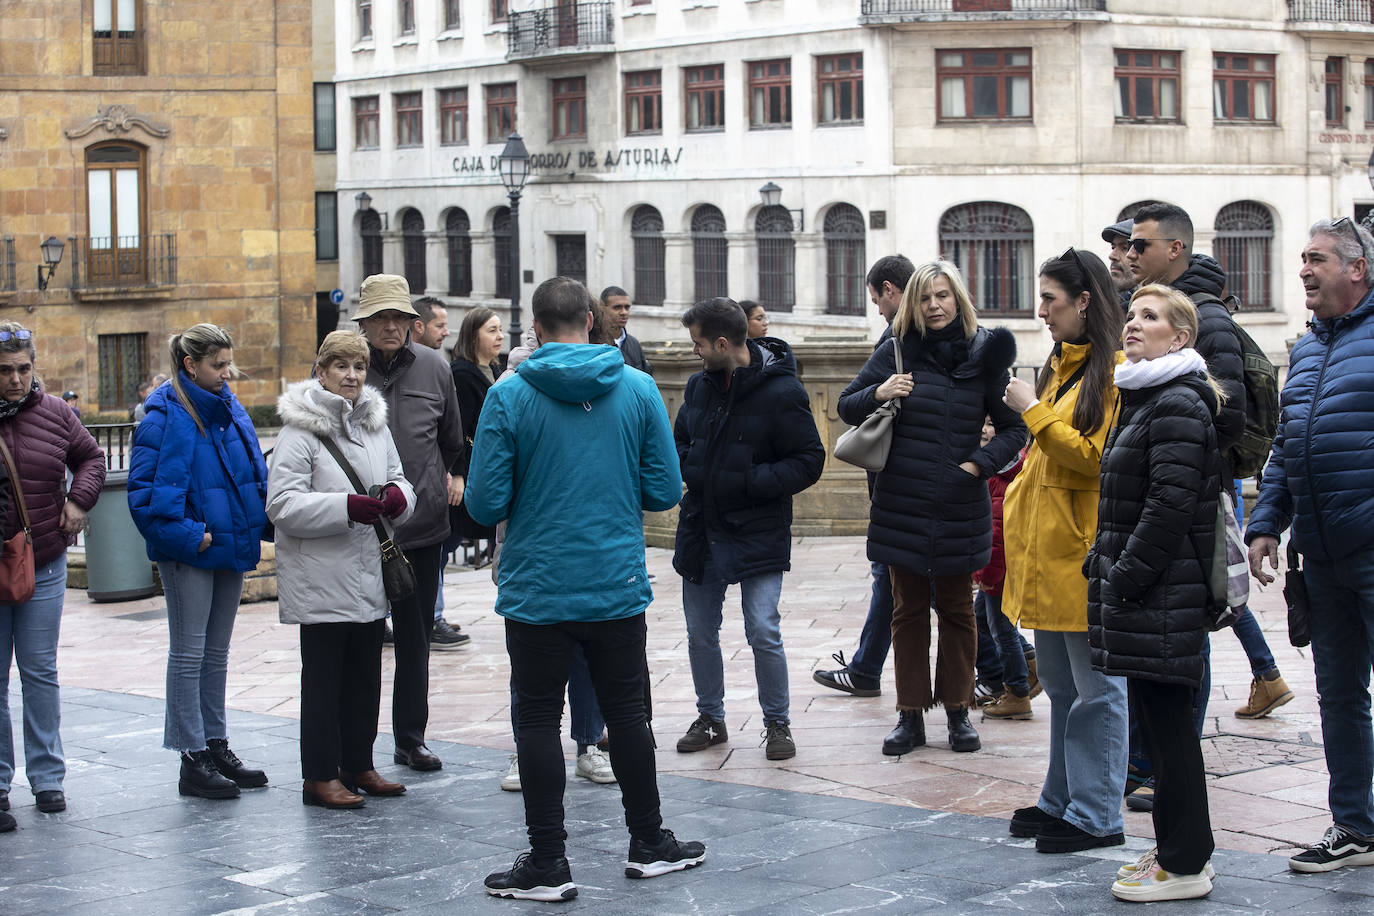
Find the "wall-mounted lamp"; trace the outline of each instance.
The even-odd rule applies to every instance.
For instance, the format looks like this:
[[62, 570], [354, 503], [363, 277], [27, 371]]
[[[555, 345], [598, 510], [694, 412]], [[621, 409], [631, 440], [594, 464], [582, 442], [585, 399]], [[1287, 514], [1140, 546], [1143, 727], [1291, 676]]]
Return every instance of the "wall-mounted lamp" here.
[[41, 243], [41, 249], [43, 261], [37, 268], [37, 283], [40, 291], [46, 289], [62, 257], [65, 245], [62, 241], [51, 235], [47, 240]]
[[[781, 197], [781, 187], [770, 181], [759, 189], [762, 200], [765, 207], [779, 206]], [[804, 211], [800, 209], [791, 209], [785, 208], [790, 215], [796, 220], [798, 233], [804, 231]]]
[[[361, 213], [372, 210], [371, 203], [373, 198], [365, 191], [361, 191], [355, 196], [356, 208], [359, 213]], [[389, 229], [389, 222], [386, 212], [372, 211], [377, 213], [383, 223], [383, 230]]]

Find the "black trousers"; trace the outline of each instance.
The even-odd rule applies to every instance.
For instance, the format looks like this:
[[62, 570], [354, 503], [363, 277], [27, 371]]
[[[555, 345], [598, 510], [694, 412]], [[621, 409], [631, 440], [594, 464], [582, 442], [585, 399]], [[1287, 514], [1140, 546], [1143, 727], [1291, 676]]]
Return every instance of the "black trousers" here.
[[339, 771], [361, 772], [373, 769], [373, 745], [377, 734], [381, 686], [381, 650], [384, 620], [365, 623], [330, 623], [301, 625], [301, 743], [302, 777], [307, 780], [337, 780]]
[[415, 592], [407, 600], [391, 603], [391, 615], [394, 638], [395, 663], [392, 716], [393, 732], [397, 749], [409, 750], [424, 744], [428, 717], [429, 646], [434, 624], [434, 611], [439, 583], [442, 543], [423, 547], [404, 548], [404, 552], [413, 567], [417, 584]]
[[1131, 678], [1129, 684], [1139, 715], [1139, 729], [1153, 767], [1155, 786], [1153, 817], [1160, 866], [1171, 873], [1194, 874], [1200, 873], [1214, 851], [1203, 762], [1193, 707], [1194, 690], [1188, 686]]
[[560, 723], [574, 644], [582, 647], [613, 750], [611, 764], [621, 790], [629, 834], [646, 842], [658, 842], [662, 825], [654, 751], [646, 713], [645, 619], [643, 613], [628, 618], [598, 622], [567, 622], [538, 626], [506, 619], [506, 638], [518, 708], [518, 757], [529, 838], [534, 857], [540, 861], [565, 855], [564, 807], [565, 765], [560, 739]]

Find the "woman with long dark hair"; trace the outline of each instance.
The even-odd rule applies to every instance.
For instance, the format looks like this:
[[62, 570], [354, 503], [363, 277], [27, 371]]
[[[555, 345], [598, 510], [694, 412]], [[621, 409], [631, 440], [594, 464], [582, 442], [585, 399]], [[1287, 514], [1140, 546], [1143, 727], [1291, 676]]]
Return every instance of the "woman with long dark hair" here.
[[[501, 319], [493, 309], [478, 305], [467, 312], [460, 325], [451, 368], [458, 399], [466, 446], [461, 457], [450, 472], [457, 479], [465, 482], [473, 439], [487, 391], [500, 375], [499, 359], [503, 340]], [[454, 550], [463, 540], [476, 541], [494, 538], [494, 528], [479, 525], [471, 519], [464, 503], [450, 508], [450, 543]]]
[[1092, 253], [1071, 248], [1041, 267], [1039, 315], [1055, 342], [1034, 387], [1019, 378], [1008, 384], [1004, 400], [1024, 418], [1033, 438], [1022, 472], [1009, 487], [1004, 501], [1004, 529], [1007, 569], [1002, 608], [1007, 620], [1035, 630], [1038, 676], [1051, 702], [1050, 761], [1038, 804], [1015, 811], [1010, 830], [1013, 836], [1034, 837], [1040, 852], [1066, 852], [1124, 843], [1121, 803], [1127, 766], [1127, 694], [1125, 680], [1092, 670], [1088, 643], [1087, 586], [1081, 568], [1096, 533], [1101, 454], [1119, 405], [1112, 374], [1120, 358], [1121, 312], [1106, 265]]

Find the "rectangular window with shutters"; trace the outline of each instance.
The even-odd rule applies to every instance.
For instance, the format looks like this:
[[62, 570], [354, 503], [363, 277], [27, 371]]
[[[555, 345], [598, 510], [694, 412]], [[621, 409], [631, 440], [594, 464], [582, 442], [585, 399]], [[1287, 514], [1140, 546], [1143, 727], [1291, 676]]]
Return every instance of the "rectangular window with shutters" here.
[[148, 360], [148, 335], [144, 333], [98, 335], [98, 399], [104, 411], [124, 410], [138, 401], [138, 384], [150, 376]]
[[661, 80], [661, 70], [650, 70], [624, 74], [625, 86], [626, 135], [662, 133], [661, 103], [662, 99]]
[[415, 0], [398, 0], [398, 27], [400, 35], [413, 35], [415, 31]]
[[98, 75], [143, 75], [146, 71], [146, 51], [142, 0], [93, 0], [93, 74]]
[[587, 98], [585, 78], [580, 77], [552, 80], [552, 110], [553, 114], [552, 133], [552, 140], [581, 139], [586, 137], [586, 114]]
[[353, 100], [355, 127], [355, 148], [360, 150], [367, 149], [377, 149], [379, 145], [379, 96], [360, 97]]
[[444, 20], [443, 24], [445, 30], [458, 30], [461, 26], [461, 0], [443, 0], [443, 14]]
[[411, 148], [423, 146], [423, 112], [422, 93], [417, 92], [401, 93], [393, 95], [396, 127], [396, 147], [401, 148]]
[[790, 127], [792, 119], [791, 59], [774, 60], [749, 62], [747, 66], [749, 75], [750, 129], [781, 128]]
[[1364, 117], [1366, 127], [1374, 126], [1374, 59], [1369, 59], [1364, 62], [1364, 100], [1365, 110]]
[[488, 143], [497, 143], [505, 141], [508, 136], [516, 130], [516, 83], [504, 83], [484, 86], [486, 103], [486, 138]]
[[319, 151], [335, 151], [337, 146], [336, 137], [335, 88], [333, 83], [314, 83], [314, 150]]
[[468, 108], [467, 87], [439, 90], [440, 143], [446, 146], [467, 144], [468, 138]]
[[686, 109], [685, 127], [687, 131], [704, 131], [719, 130], [724, 127], [724, 114], [723, 95], [724, 91], [723, 64], [684, 68], [684, 78]]
[[1172, 51], [1116, 50], [1115, 55], [1115, 119], [1120, 122], [1162, 122], [1177, 123], [1180, 119], [1180, 53]]
[[372, 40], [373, 36], [372, 13], [372, 0], [358, 0], [357, 8], [358, 16], [358, 41]]
[[1214, 53], [1214, 119], [1222, 121], [1274, 122], [1274, 117], [1275, 55], [1230, 54]]
[[819, 57], [816, 61], [818, 111], [817, 124], [859, 123], [863, 121], [863, 53]]
[[939, 88], [939, 120], [944, 121], [977, 120], [1029, 120], [1032, 115], [1031, 77], [1031, 51], [1026, 49], [937, 50], [937, 81]]
[[1329, 57], [1325, 60], [1324, 71], [1324, 97], [1325, 119], [1327, 126], [1338, 127], [1345, 124], [1344, 98], [1344, 85], [1345, 59], [1340, 57]]
[[315, 192], [315, 223], [316, 261], [333, 261], [338, 259], [338, 240], [337, 195], [334, 191]]

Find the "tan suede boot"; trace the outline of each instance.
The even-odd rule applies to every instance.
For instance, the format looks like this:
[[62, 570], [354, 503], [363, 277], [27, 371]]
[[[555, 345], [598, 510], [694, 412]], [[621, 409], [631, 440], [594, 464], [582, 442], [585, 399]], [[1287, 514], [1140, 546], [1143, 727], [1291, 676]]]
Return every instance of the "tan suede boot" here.
[[1276, 670], [1270, 678], [1257, 677], [1252, 680], [1249, 701], [1234, 712], [1236, 717], [1246, 719], [1254, 719], [1266, 716], [1275, 709], [1291, 701], [1294, 695]]

